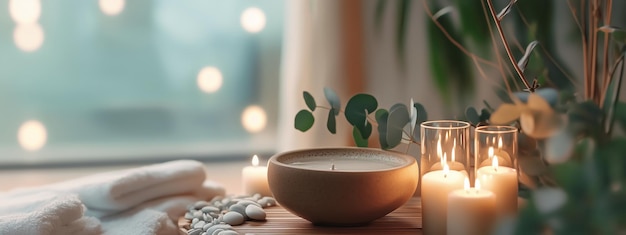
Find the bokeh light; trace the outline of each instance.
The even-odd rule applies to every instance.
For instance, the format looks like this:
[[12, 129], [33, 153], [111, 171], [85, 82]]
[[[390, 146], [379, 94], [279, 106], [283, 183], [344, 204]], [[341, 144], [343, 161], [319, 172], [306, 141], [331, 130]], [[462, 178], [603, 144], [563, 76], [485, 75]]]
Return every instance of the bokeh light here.
[[23, 149], [29, 151], [36, 151], [42, 148], [46, 144], [47, 140], [47, 134], [45, 126], [40, 122], [36, 120], [30, 120], [23, 123], [19, 128], [17, 135], [18, 142]]
[[41, 4], [40, 0], [9, 0], [9, 13], [12, 19], [18, 24], [29, 24], [37, 22], [41, 14]]
[[222, 74], [218, 68], [212, 67], [205, 67], [200, 70], [197, 76], [197, 84], [201, 91], [208, 93], [212, 93], [215, 92], [221, 88], [223, 82], [223, 78]]
[[99, 0], [99, 6], [101, 10], [104, 14], [112, 16], [120, 14], [123, 10], [125, 5], [125, 0]]
[[38, 50], [42, 45], [44, 41], [44, 32], [42, 28], [39, 24], [35, 23], [28, 24], [18, 24], [15, 29], [13, 35], [14, 41], [17, 47], [21, 50], [27, 52], [32, 52]]
[[256, 133], [262, 131], [266, 126], [267, 122], [267, 118], [266, 113], [263, 108], [255, 105], [246, 107], [242, 114], [242, 125], [248, 132], [252, 133]]
[[241, 23], [243, 28], [247, 31], [251, 33], [255, 33], [259, 32], [264, 29], [266, 22], [266, 18], [264, 13], [261, 9], [253, 7], [249, 8], [248, 8], [242, 13], [241, 18]]

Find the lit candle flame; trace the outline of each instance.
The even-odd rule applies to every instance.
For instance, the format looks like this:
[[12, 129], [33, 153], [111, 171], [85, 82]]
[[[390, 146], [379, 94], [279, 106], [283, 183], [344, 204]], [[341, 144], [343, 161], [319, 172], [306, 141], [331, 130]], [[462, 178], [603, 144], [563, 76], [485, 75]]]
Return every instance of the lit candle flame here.
[[443, 167], [444, 178], [445, 177], [447, 177], [447, 175], [450, 170], [448, 165], [444, 162]]
[[497, 157], [493, 157], [492, 160], [492, 164], [494, 171], [497, 171], [498, 169], [498, 159]]
[[465, 191], [468, 193], [469, 193], [470, 187], [469, 178], [467, 177], [465, 177], [464, 186]]
[[446, 161], [447, 163], [447, 153], [444, 153], [442, 158], [441, 159], [441, 163], [442, 165], [446, 164], [447, 165]]
[[498, 149], [502, 149], [502, 144], [503, 146], [502, 141], [502, 137], [499, 137], [498, 142]]
[[492, 158], [494, 154], [494, 150], [493, 147], [489, 147], [488, 152], [488, 157], [491, 158]]
[[256, 167], [257, 166], [259, 165], [259, 160], [257, 155], [254, 155], [252, 159], [252, 165]]
[[479, 191], [481, 187], [480, 182], [477, 178], [475, 181], [475, 187], [477, 193]]

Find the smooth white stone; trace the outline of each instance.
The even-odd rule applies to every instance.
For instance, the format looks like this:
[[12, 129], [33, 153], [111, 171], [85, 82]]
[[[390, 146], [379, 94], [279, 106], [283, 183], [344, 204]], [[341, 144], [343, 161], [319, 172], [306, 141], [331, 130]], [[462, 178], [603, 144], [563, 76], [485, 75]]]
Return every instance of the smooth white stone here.
[[214, 225], [215, 224], [210, 223], [206, 223], [208, 224], [205, 224], [202, 228], [203, 231], [207, 231], [208, 229]]
[[196, 218], [200, 219], [204, 218], [201, 216], [203, 215], [202, 211], [194, 211], [193, 213], [193, 217]]
[[231, 230], [225, 230], [220, 232], [216, 235], [238, 235], [239, 233], [237, 231]]
[[219, 212], [220, 210], [219, 208], [212, 206], [206, 206], [202, 208], [201, 211], [205, 213], [215, 212]]
[[251, 219], [256, 220], [265, 220], [266, 216], [266, 214], [264, 210], [261, 207], [254, 205], [251, 204], [246, 207], [245, 210], [246, 215]]
[[232, 211], [240, 213], [242, 215], [247, 219], [249, 217], [246, 213], [246, 208], [248, 207], [238, 204], [236, 204], [229, 207], [229, 211]]
[[206, 223], [205, 221], [200, 221], [194, 225], [193, 224], [193, 228], [195, 228], [202, 229], [203, 227]]
[[215, 230], [220, 229], [225, 230], [232, 229], [232, 226], [227, 224], [218, 224], [213, 226], [206, 231], [208, 235], [209, 234], [213, 234], [213, 233]]
[[231, 211], [224, 214], [223, 218], [223, 222], [234, 226], [243, 224], [245, 221], [245, 219], [243, 215], [237, 212]]
[[200, 235], [202, 233], [202, 229], [198, 229], [195, 228], [191, 229], [188, 231], [188, 235]]
[[206, 206], [208, 206], [211, 204], [205, 201], [198, 201], [194, 204], [194, 208], [197, 210], [198, 210]]
[[200, 221], [200, 219], [198, 218], [193, 218], [192, 223], [191, 221], [191, 225], [192, 227]]
[[191, 212], [186, 212], [184, 216], [185, 219], [190, 219], [190, 220], [194, 218], [193, 214], [189, 213]]
[[221, 232], [225, 230], [224, 229], [217, 229], [210, 234], [212, 235], [217, 235]]

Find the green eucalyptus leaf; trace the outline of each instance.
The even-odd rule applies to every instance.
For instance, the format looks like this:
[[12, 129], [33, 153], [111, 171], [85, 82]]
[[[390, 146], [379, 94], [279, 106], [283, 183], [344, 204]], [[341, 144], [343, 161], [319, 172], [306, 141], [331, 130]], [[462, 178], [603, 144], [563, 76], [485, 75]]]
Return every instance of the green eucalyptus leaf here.
[[[354, 126], [353, 129], [353, 138], [357, 147], [368, 147], [368, 142], [367, 138], [363, 138], [362, 136], [363, 136], [362, 134], [356, 126]], [[370, 127], [371, 129], [371, 126]]]
[[378, 105], [376, 98], [368, 94], [357, 94], [350, 98], [350, 99], [346, 105], [345, 112], [345, 116], [348, 122], [352, 125], [358, 128], [363, 137], [367, 139], [371, 133], [372, 126], [367, 120], [368, 114], [373, 113], [377, 109]]
[[383, 109], [378, 109], [375, 114], [375, 118], [378, 124], [377, 128], [379, 135], [379, 141], [382, 149], [389, 149], [390, 147], [388, 143], [387, 142], [387, 137], [386, 139], [387, 133], [387, 122], [389, 114], [387, 110]]
[[338, 96], [335, 92], [335, 91], [330, 88], [326, 87], [324, 89], [324, 93], [325, 97], [331, 106], [332, 110], [334, 110], [334, 115], [338, 115], [340, 110], [341, 110], [341, 105], [340, 100]]
[[414, 106], [417, 110], [417, 123], [413, 131], [413, 137], [418, 143], [421, 137], [421, 128], [420, 124], [425, 121], [428, 120], [428, 115], [423, 105], [419, 103], [414, 103]]
[[488, 110], [484, 108], [481, 111], [481, 113], [479, 118], [480, 122], [486, 122], [490, 119], [491, 115], [491, 112]]
[[295, 117], [295, 128], [300, 131], [305, 132], [310, 129], [313, 125], [314, 121], [314, 117], [312, 113], [310, 111], [306, 110], [303, 109], [298, 112]]
[[387, 142], [390, 147], [394, 147], [401, 143], [402, 139], [403, 131], [404, 127], [410, 122], [410, 117], [407, 108], [404, 104], [396, 104], [390, 108], [389, 115], [387, 121]]
[[480, 117], [478, 113], [474, 107], [468, 107], [465, 112], [466, 119], [471, 123], [475, 125], [479, 123], [480, 121]]
[[303, 95], [304, 99], [307, 106], [311, 111], [315, 111], [316, 107], [316, 103], [314, 98], [309, 92], [305, 91], [304, 90]]
[[331, 110], [329, 110], [327, 122], [327, 127], [328, 131], [332, 133], [332, 134], [336, 134], [336, 115], [335, 117], [334, 112], [331, 108]]

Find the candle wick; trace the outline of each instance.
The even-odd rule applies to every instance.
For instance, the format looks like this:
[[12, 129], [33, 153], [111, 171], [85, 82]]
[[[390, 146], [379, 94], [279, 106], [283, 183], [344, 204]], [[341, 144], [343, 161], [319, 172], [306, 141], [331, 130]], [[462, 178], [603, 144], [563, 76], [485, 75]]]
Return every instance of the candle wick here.
[[335, 165], [333, 162], [331, 165], [331, 170], [335, 170]]

